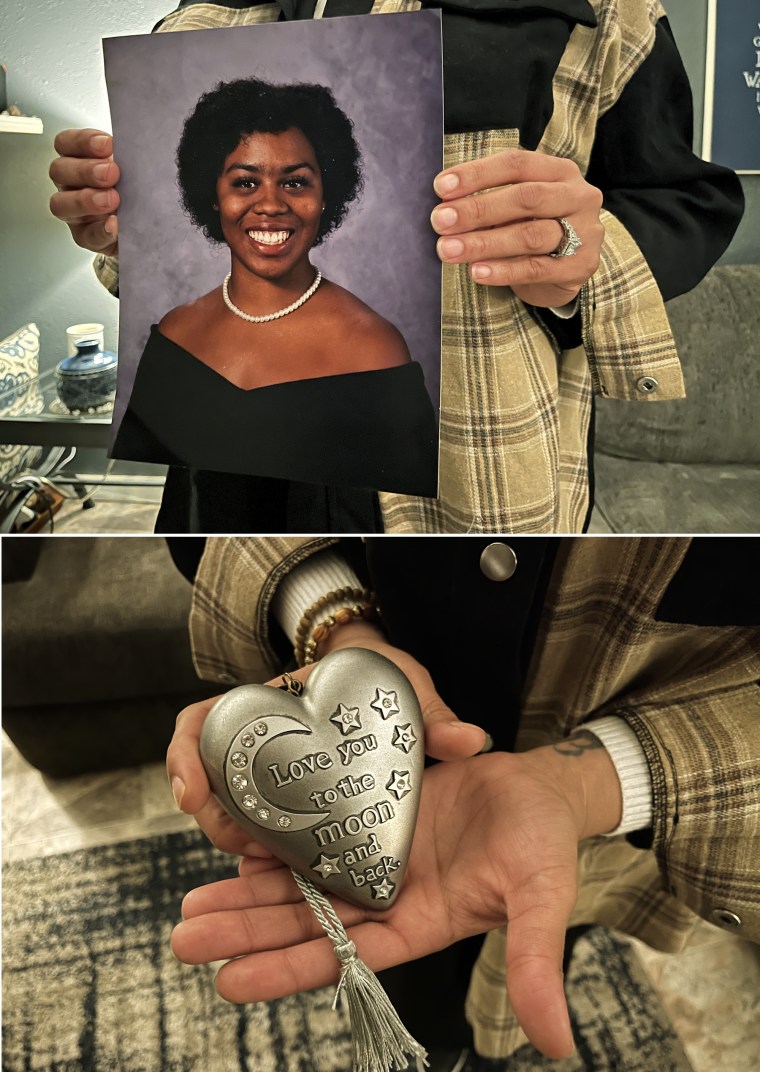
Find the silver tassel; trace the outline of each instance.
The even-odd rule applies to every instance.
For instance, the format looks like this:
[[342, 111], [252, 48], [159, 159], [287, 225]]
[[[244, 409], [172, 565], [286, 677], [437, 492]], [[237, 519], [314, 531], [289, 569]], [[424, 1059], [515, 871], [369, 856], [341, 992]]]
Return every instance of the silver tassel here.
[[404, 1070], [411, 1067], [409, 1057], [413, 1058], [419, 1072], [428, 1066], [426, 1050], [409, 1034], [375, 975], [357, 955], [355, 944], [349, 940], [345, 930], [329, 901], [312, 882], [294, 870], [294, 878], [321, 925], [334, 943], [335, 954], [340, 964], [340, 976], [333, 1004], [335, 1009], [341, 993], [345, 994], [352, 1036], [354, 1072], [388, 1072], [392, 1069]]

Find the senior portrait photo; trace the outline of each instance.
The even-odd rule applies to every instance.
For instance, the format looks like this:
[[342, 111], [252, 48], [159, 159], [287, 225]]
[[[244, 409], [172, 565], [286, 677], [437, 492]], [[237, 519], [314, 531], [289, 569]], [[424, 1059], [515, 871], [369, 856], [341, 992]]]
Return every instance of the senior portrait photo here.
[[[225, 530], [242, 502], [263, 530], [294, 510], [323, 524], [325, 488], [331, 500], [366, 489], [352, 508], [354, 525], [376, 508], [376, 490], [435, 496], [437, 489], [437, 418], [440, 375], [440, 267], [428, 221], [434, 200], [430, 181], [441, 166], [442, 107], [439, 15], [393, 16], [373, 24], [371, 50], [366, 19], [110, 39], [104, 45], [115, 134], [122, 147], [119, 298], [121, 303], [120, 375], [111, 451], [114, 457], [172, 465], [159, 526], [175, 532], [197, 527], [187, 513], [201, 511], [203, 529]], [[362, 57], [349, 68], [339, 58]]]

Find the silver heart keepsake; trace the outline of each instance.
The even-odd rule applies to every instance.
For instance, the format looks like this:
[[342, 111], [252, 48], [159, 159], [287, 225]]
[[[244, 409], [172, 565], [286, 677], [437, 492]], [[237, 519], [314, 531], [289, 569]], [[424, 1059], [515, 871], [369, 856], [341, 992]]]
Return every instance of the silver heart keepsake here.
[[281, 860], [325, 890], [366, 909], [381, 910], [393, 905], [403, 881], [417, 817], [424, 762], [424, 731], [419, 704], [410, 682], [394, 663], [373, 651], [352, 648], [336, 651], [320, 661], [297, 696], [267, 685], [246, 685], [231, 690], [214, 705], [206, 719], [200, 741], [201, 756], [216, 797], [234, 820]]

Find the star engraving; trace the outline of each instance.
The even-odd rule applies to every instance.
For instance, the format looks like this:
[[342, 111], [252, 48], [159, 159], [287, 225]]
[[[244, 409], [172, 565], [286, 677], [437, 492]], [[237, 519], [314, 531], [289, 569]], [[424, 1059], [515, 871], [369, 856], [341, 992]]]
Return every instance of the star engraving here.
[[333, 874], [341, 874], [340, 870], [338, 866], [339, 857], [331, 857], [320, 853], [319, 862], [311, 865], [311, 869], [321, 874], [324, 880]]
[[344, 736], [358, 729], [361, 729], [361, 724], [359, 716], [359, 708], [348, 708], [344, 704], [340, 703], [338, 708], [330, 720], [340, 727], [341, 731]]
[[411, 723], [403, 726], [396, 726], [393, 738], [391, 742], [393, 746], [398, 747], [408, 754], [417, 739], [411, 727]]
[[395, 888], [395, 884], [391, 883], [385, 878], [382, 883], [372, 886], [373, 898], [380, 900], [388, 899]]
[[412, 791], [409, 771], [400, 771], [392, 770], [392, 776], [386, 786], [387, 789], [395, 794], [397, 801], [401, 799], [408, 793]]
[[369, 705], [381, 715], [384, 720], [399, 712], [400, 708], [397, 701], [397, 693], [393, 691], [386, 692], [378, 687], [375, 699]]

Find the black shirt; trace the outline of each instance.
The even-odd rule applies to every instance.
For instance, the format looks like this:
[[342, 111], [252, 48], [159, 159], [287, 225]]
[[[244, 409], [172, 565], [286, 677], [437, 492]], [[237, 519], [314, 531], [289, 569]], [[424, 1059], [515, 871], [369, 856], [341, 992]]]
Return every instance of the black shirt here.
[[437, 431], [435, 415], [420, 365], [414, 362], [382, 369], [294, 380], [244, 391], [159, 331], [154, 324], [138, 368], [130, 400], [113, 446], [113, 456], [143, 461], [192, 466], [224, 473], [288, 478], [343, 487], [365, 487], [434, 497], [437, 489]]

